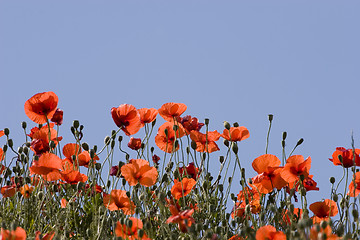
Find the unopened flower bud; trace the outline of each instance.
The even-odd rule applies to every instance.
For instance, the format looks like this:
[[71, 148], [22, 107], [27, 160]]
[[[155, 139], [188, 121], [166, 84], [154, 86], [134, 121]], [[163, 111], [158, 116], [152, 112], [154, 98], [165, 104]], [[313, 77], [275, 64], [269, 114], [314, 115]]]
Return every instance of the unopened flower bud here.
[[229, 122], [225, 121], [224, 120], [224, 125], [225, 129], [229, 130], [230, 129], [230, 125]]
[[3, 130], [5, 135], [8, 136], [10, 132], [8, 128], [4, 128], [4, 130]]
[[196, 142], [192, 140], [191, 143], [191, 148], [194, 150], [196, 150], [197, 146]]
[[73, 122], [73, 126], [76, 130], [79, 126], [80, 125], [78, 120], [74, 120]]
[[220, 156], [219, 158], [219, 162], [222, 163], [224, 162], [224, 156]]
[[298, 140], [297, 145], [298, 146], [302, 144], [304, 140], [303, 138], [302, 138]]
[[234, 122], [233, 125], [235, 127], [239, 127], [239, 126], [238, 122]]
[[82, 143], [81, 147], [82, 145], [82, 147], [85, 151], [89, 151], [89, 145], [85, 142], [83, 143]]
[[100, 171], [101, 167], [101, 163], [95, 163], [95, 169], [98, 171]]
[[226, 147], [229, 147], [229, 141], [225, 139], [224, 138], [223, 142]]
[[268, 117], [269, 122], [272, 122], [273, 118], [273, 115], [271, 114], [269, 114]]
[[331, 184], [334, 184], [335, 182], [335, 177], [330, 177], [330, 179], [329, 179]]
[[27, 124], [24, 120], [22, 123], [22, 128], [25, 129], [26, 129], [27, 125]]
[[287, 136], [287, 132], [283, 132], [282, 138], [284, 139], [282, 140], [285, 140]]
[[7, 143], [10, 148], [14, 147], [13, 146], [13, 140], [12, 139], [8, 139]]

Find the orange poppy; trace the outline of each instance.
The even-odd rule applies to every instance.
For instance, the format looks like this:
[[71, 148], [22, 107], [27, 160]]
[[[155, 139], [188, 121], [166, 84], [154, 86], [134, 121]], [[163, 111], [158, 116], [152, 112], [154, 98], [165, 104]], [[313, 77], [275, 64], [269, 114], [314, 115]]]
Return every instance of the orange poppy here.
[[61, 209], [62, 208], [66, 208], [66, 207], [68, 203], [68, 201], [64, 198], [62, 198], [60, 202]]
[[4, 158], [4, 153], [2, 148], [0, 148], [0, 160], [1, 162]]
[[133, 150], [139, 150], [141, 147], [141, 140], [142, 139], [138, 138], [131, 137], [128, 144], [128, 147]]
[[295, 181], [298, 181], [300, 176], [303, 175], [305, 179], [306, 178], [308, 177], [310, 168], [311, 168], [311, 157], [308, 157], [304, 162], [304, 157], [301, 155], [293, 155], [287, 159], [286, 163], [281, 173], [281, 177], [287, 182], [291, 185], [289, 186], [292, 187]]
[[55, 231], [50, 232], [44, 235], [42, 235], [40, 231], [36, 231], [36, 233], [35, 240], [51, 240], [53, 239], [55, 235]]
[[18, 227], [14, 230], [10, 231], [11, 230], [6, 230], [2, 228], [1, 229], [1, 239], [10, 240], [25, 240], [27, 235], [24, 229], [20, 227]]
[[230, 238], [227, 240], [242, 240], [243, 238], [238, 235], [235, 235]]
[[187, 134], [190, 134], [191, 130], [192, 132], [193, 130], [198, 132], [204, 125], [204, 123], [199, 123], [197, 118], [196, 117], [192, 117], [188, 115], [182, 118], [181, 118], [180, 122], [185, 129]]
[[[32, 139], [30, 148], [34, 151], [36, 155], [40, 155], [50, 150], [49, 143], [49, 129], [48, 125], [46, 125], [40, 128], [35, 127], [31, 129], [31, 133], [28, 136]], [[62, 137], [57, 137], [57, 132], [54, 128], [53, 130], [54, 125], [52, 122], [50, 125], [50, 140], [54, 142], [56, 146], [58, 142], [62, 140]]]
[[142, 127], [146, 124], [144, 123], [150, 123], [154, 121], [155, 120], [158, 113], [158, 110], [153, 108], [140, 108], [142, 109], [138, 109], [139, 114], [140, 114], [141, 125]]
[[326, 220], [338, 214], [338, 210], [336, 202], [330, 199], [326, 199], [323, 201], [315, 202], [310, 205], [309, 208], [314, 214], [314, 216], [313, 221], [317, 223], [321, 222], [322, 220]]
[[187, 210], [183, 211], [180, 212], [176, 206], [172, 205], [170, 205], [169, 208], [172, 215], [167, 219], [166, 223], [178, 223], [179, 229], [183, 232], [187, 232], [189, 227], [191, 227], [192, 223], [195, 223], [195, 221], [192, 217], [193, 212], [194, 214], [194, 209]]
[[181, 114], [186, 111], [187, 107], [185, 104], [181, 103], [177, 103], [169, 102], [171, 103], [167, 103], [163, 104], [161, 108], [157, 110], [159, 111], [158, 112], [166, 121], [170, 122], [174, 121], [174, 118], [178, 120], [178, 116], [179, 118]]
[[76, 170], [67, 170], [69, 171], [65, 171], [61, 172], [62, 178], [62, 180], [66, 182], [67, 183], [73, 184], [77, 184], [79, 182], [86, 182], [88, 178], [87, 175], [83, 174]]
[[[37, 161], [33, 161], [32, 165], [30, 168], [30, 174], [37, 174], [42, 175], [45, 179], [47, 175], [49, 175], [47, 179], [49, 181], [57, 180], [61, 177], [59, 169], [62, 169], [62, 160], [56, 155], [52, 153], [43, 153]], [[48, 179], [50, 178], [51, 180]], [[58, 179], [53, 179], [56, 178]]]
[[0, 130], [0, 137], [4, 136], [4, 131], [2, 130]]
[[154, 167], [150, 167], [148, 161], [141, 159], [131, 159], [128, 164], [123, 165], [121, 168], [121, 173], [122, 175], [129, 184], [130, 186], [134, 186], [138, 184], [139, 183], [144, 186], [149, 187], [155, 184], [157, 180], [158, 174], [157, 169]]
[[140, 114], [134, 106], [129, 104], [122, 104], [117, 108], [113, 107], [111, 110], [112, 117], [116, 125], [124, 131], [127, 136], [132, 135], [136, 133], [140, 130], [141, 126]]
[[216, 131], [209, 132], [206, 134], [201, 133], [197, 131], [191, 131], [190, 136], [191, 139], [196, 142], [196, 147], [197, 145], [196, 151], [201, 152], [206, 152], [211, 153], [220, 150], [215, 141], [218, 141], [220, 137], [220, 133], [219, 133], [215, 130]]
[[[351, 182], [349, 186], [349, 190], [347, 194], [348, 195], [351, 197], [357, 197], [359, 195], [360, 191], [360, 172], [356, 172], [354, 176], [353, 175], [353, 180]], [[354, 183], [355, 181], [355, 185]]]
[[[319, 191], [319, 187], [318, 189], [317, 184], [312, 178], [313, 178], [313, 175], [307, 175], [309, 176], [305, 178], [303, 182], [303, 185], [307, 192], [308, 191], [312, 190]], [[298, 190], [297, 188], [296, 190]]]
[[286, 240], [286, 236], [285, 233], [276, 230], [276, 228], [270, 225], [266, 225], [266, 226], [261, 227], [257, 230], [256, 235], [256, 240]]
[[222, 137], [229, 141], [235, 141], [233, 142], [240, 141], [247, 139], [250, 136], [249, 132], [247, 128], [243, 126], [238, 126], [240, 127], [231, 127], [230, 130], [226, 129], [224, 129], [223, 134], [221, 134]]
[[104, 206], [108, 208], [110, 211], [121, 210], [127, 215], [131, 215], [135, 213], [135, 205], [127, 195], [125, 190], [112, 190], [110, 194], [104, 194], [103, 201]]
[[147, 235], [145, 234], [140, 238], [138, 235], [138, 231], [139, 229], [143, 229], [143, 224], [141, 220], [133, 217], [131, 217], [128, 219], [132, 221], [132, 223], [131, 227], [129, 227], [125, 224], [121, 224], [120, 222], [117, 222], [115, 230], [115, 233], [117, 237], [121, 237], [123, 239], [133, 240], [142, 239], [148, 239]]
[[245, 201], [259, 200], [260, 199], [260, 195], [258, 191], [254, 188], [251, 188], [246, 186], [244, 190], [241, 190], [237, 196], [237, 200], [240, 202]]
[[[185, 131], [181, 125], [173, 125], [175, 124], [169, 122], [165, 122], [164, 124], [159, 127], [157, 135], [155, 137], [155, 142], [158, 147], [162, 150], [168, 153], [174, 152], [178, 150], [179, 146], [177, 145], [175, 149], [175, 140], [184, 136], [185, 135]], [[174, 126], [178, 126], [176, 133], [173, 129]], [[165, 134], [165, 130], [167, 131], [167, 135]]]
[[[90, 165], [91, 157], [88, 151], [82, 151], [81, 147], [78, 144], [74, 143], [67, 143], [63, 148], [63, 153], [66, 158], [67, 159], [72, 163], [74, 163], [72, 159], [72, 156], [75, 155], [76, 157], [75, 162], [75, 166], [83, 166], [88, 167], [89, 163]], [[99, 160], [99, 156], [95, 155], [93, 161], [96, 162], [96, 160]]]
[[183, 178], [181, 182], [180, 182], [176, 179], [174, 180], [174, 184], [172, 188], [171, 189], [172, 196], [177, 200], [189, 194], [194, 186], [195, 186], [196, 182], [193, 178]]
[[286, 185], [287, 183], [281, 176], [282, 167], [278, 166], [282, 163], [275, 155], [269, 154], [264, 154], [254, 160], [252, 164], [253, 169], [259, 174], [253, 178], [252, 177], [253, 184], [260, 192], [266, 194], [270, 192], [275, 188], [280, 189]]
[[194, 162], [189, 163], [186, 167], [179, 167], [179, 169], [178, 169], [181, 177], [182, 176], [188, 176], [195, 180], [195, 182], [198, 176], [198, 172], [199, 172], [198, 168], [195, 167]]
[[25, 198], [29, 198], [31, 193], [33, 192], [34, 188], [35, 187], [30, 186], [26, 184], [27, 185], [22, 185], [24, 186], [20, 187], [20, 192], [24, 197]]
[[[338, 236], [337, 235], [332, 233], [332, 229], [331, 229], [330, 225], [327, 225], [325, 229], [321, 227], [319, 228], [318, 228], [315, 226], [313, 226], [310, 230], [310, 240], [317, 240], [319, 239], [319, 234], [321, 234], [320, 236], [322, 236], [321, 239], [333, 240], [337, 240], [342, 238]], [[323, 238], [323, 236], [326, 236], [326, 238]], [[320, 231], [317, 230], [320, 229]]]
[[51, 119], [53, 116], [57, 108], [58, 100], [58, 99], [57, 95], [53, 92], [42, 92], [44, 93], [40, 93], [36, 94], [26, 101], [24, 107], [25, 113], [30, 119], [36, 123], [41, 124], [47, 123], [47, 119]]
[[301, 218], [303, 211], [301, 208], [294, 208], [294, 209], [293, 213], [288, 210], [283, 211], [283, 221], [286, 225], [290, 225], [291, 223], [291, 219], [295, 222], [296, 222]]
[[[355, 153], [353, 150], [354, 149], [346, 149], [343, 147], [337, 147], [333, 154], [332, 155], [332, 159], [329, 158], [329, 160], [333, 162], [334, 165], [339, 165], [344, 167], [347, 168], [354, 166], [354, 160], [356, 166], [360, 166], [360, 158], [359, 153], [360, 155], [360, 149], [355, 149]], [[340, 154], [342, 158], [342, 162], [340, 161], [339, 156]]]
[[15, 185], [11, 185], [9, 186], [5, 186], [1, 188], [1, 193], [3, 196], [5, 198], [14, 196], [17, 190], [16, 186]]

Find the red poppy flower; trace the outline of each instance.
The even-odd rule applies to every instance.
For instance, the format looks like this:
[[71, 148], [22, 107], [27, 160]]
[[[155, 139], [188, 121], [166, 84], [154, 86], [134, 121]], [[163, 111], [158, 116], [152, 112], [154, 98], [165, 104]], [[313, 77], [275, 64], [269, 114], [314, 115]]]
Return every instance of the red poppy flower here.
[[[353, 152], [353, 149], [346, 149], [343, 147], [337, 147], [336, 150], [332, 155], [332, 159], [328, 159], [333, 162], [334, 165], [339, 165], [344, 167], [347, 168], [354, 166], [354, 160], [356, 166], [360, 166], [360, 158], [359, 153], [360, 155], [360, 149], [355, 149], [355, 152]], [[340, 161], [339, 156], [340, 154], [342, 158], [342, 162]]]
[[174, 198], [178, 200], [179, 199], [189, 194], [193, 188], [195, 186], [196, 182], [194, 179], [190, 178], [183, 178], [181, 182], [180, 182], [176, 179], [174, 180], [174, 184], [172, 188], [171, 189], [171, 193]]
[[321, 222], [322, 220], [326, 220], [330, 217], [334, 216], [338, 214], [338, 210], [336, 202], [333, 202], [335, 201], [329, 199], [325, 199], [324, 201], [315, 202], [310, 205], [309, 208], [314, 214], [314, 222]]
[[282, 163], [275, 155], [269, 154], [264, 154], [257, 158], [253, 161], [252, 165], [254, 170], [259, 174], [252, 179], [254, 185], [258, 189], [260, 193], [266, 194], [270, 192], [275, 188], [280, 189], [286, 185], [287, 183], [281, 176], [282, 167], [278, 166]]
[[138, 231], [139, 229], [143, 229], [143, 224], [141, 220], [133, 217], [131, 217], [128, 219], [132, 221], [132, 223], [131, 227], [129, 227], [125, 224], [121, 224], [120, 222], [117, 222], [115, 230], [115, 233], [117, 237], [121, 237], [123, 239], [133, 240], [144, 239], [148, 239], [147, 235], [145, 234], [140, 238], [139, 234], [138, 236]]
[[62, 110], [58, 108], [57, 108], [52, 118], [51, 117], [51, 122], [53, 122], [57, 125], [62, 125], [63, 121], [63, 110]]
[[139, 114], [140, 114], [141, 125], [142, 127], [146, 124], [144, 123], [150, 123], [154, 121], [155, 120], [158, 113], [158, 110], [153, 108], [140, 108], [142, 109], [138, 109]]
[[22, 185], [24, 186], [20, 187], [20, 192], [24, 197], [25, 198], [29, 198], [31, 193], [33, 192], [34, 188], [35, 187], [30, 186], [26, 184], [27, 185]]
[[174, 117], [176, 120], [182, 113], [186, 111], [187, 107], [185, 104], [181, 103], [174, 103], [172, 102], [163, 104], [160, 109], [158, 109], [159, 114], [167, 121], [170, 122], [174, 121]]
[[313, 175], [309, 175], [309, 176], [305, 178], [303, 182], [303, 186], [305, 187], [306, 191], [315, 190], [315, 191], [319, 191], [319, 187], [318, 189], [317, 184], [312, 178], [313, 178]]
[[[349, 190], [347, 194], [351, 197], [357, 197], [359, 195], [360, 191], [360, 172], [356, 172], [353, 178], [353, 180], [350, 184], [349, 186]], [[355, 185], [354, 183], [355, 181]]]
[[121, 169], [121, 173], [122, 175], [129, 184], [130, 186], [134, 186], [139, 183], [144, 186], [149, 187], [155, 184], [157, 179], [158, 175], [157, 169], [154, 167], [150, 167], [148, 161], [141, 159], [131, 159], [129, 163], [122, 166]]
[[[63, 153], [66, 158], [77, 167], [78, 166], [83, 166], [88, 167], [91, 161], [91, 157], [88, 151], [82, 151], [81, 147], [78, 144], [74, 143], [67, 143], [63, 148]], [[99, 160], [99, 158], [96, 154], [93, 159], [93, 163], [96, 163], [96, 160]], [[74, 156], [75, 154], [75, 162], [73, 161], [72, 156]]]
[[276, 230], [276, 228], [270, 225], [266, 225], [266, 226], [261, 227], [257, 230], [256, 235], [256, 240], [286, 240], [286, 236], [285, 233]]
[[9, 185], [11, 186], [6, 186], [2, 187], [0, 191], [4, 198], [10, 197], [14, 196], [17, 190], [16, 186], [14, 185]]
[[183, 126], [188, 134], [190, 134], [191, 131], [200, 131], [200, 130], [204, 124], [205, 123], [199, 123], [197, 118], [196, 117], [192, 117], [188, 115], [182, 118], [181, 118], [180, 122]]
[[182, 177], [187, 175], [188, 176], [195, 180], [195, 181], [197, 180], [198, 172], [199, 172], [198, 168], [196, 168], [193, 162], [192, 162], [187, 165], [189, 166], [183, 167], [179, 167], [179, 172]]
[[103, 201], [104, 206], [108, 208], [110, 211], [121, 210], [127, 215], [131, 215], [135, 213], [135, 206], [134, 204], [126, 194], [126, 190], [112, 190], [110, 194], [104, 194]]
[[233, 142], [240, 141], [247, 139], [250, 136], [247, 128], [242, 126], [238, 126], [240, 127], [231, 127], [230, 130], [226, 129], [224, 129], [223, 134], [221, 134], [222, 137], [229, 141], [235, 141]]
[[26, 101], [24, 107], [25, 113], [30, 119], [36, 123], [41, 124], [47, 123], [47, 119], [51, 119], [56, 111], [58, 102], [58, 98], [56, 94], [52, 92], [42, 92], [44, 93], [40, 93], [36, 94]]
[[[61, 175], [59, 169], [62, 169], [62, 160], [56, 155], [52, 153], [43, 153], [37, 161], [33, 161], [32, 165], [30, 168], [30, 173], [33, 174], [37, 174], [42, 175], [45, 179], [47, 175], [49, 175], [48, 177], [53, 180], [57, 180], [60, 179]], [[57, 178], [59, 179], [53, 179], [55, 178], [53, 177]]]
[[62, 178], [62, 180], [66, 182], [66, 183], [73, 184], [77, 184], [79, 182], [86, 182], [88, 178], [85, 174], [83, 174], [76, 170], [66, 170], [68, 171], [63, 171], [61, 172]]
[[141, 126], [140, 114], [139, 113], [135, 107], [129, 104], [122, 104], [117, 108], [113, 107], [111, 110], [112, 117], [116, 125], [124, 131], [127, 136], [132, 135], [136, 133], [140, 130]]
[[4, 153], [2, 148], [0, 148], [0, 160], [1, 162], [4, 158]]
[[194, 214], [194, 209], [187, 210], [183, 211], [180, 212], [176, 206], [172, 205], [171, 204], [169, 208], [172, 215], [167, 219], [166, 223], [178, 223], [179, 227], [179, 229], [183, 232], [187, 232], [189, 227], [191, 227], [192, 223], [195, 223], [195, 221], [192, 217], [193, 212]]
[[4, 136], [4, 131], [2, 130], [0, 130], [0, 137]]
[[[177, 151], [179, 148], [178, 144], [175, 149], [175, 140], [184, 136], [185, 135], [185, 131], [181, 125], [173, 125], [175, 124], [169, 122], [165, 122], [164, 124], [159, 127], [157, 135], [155, 137], [155, 142], [158, 147], [162, 150], [169, 153]], [[177, 126], [178, 128], [176, 132], [173, 129], [174, 126]], [[165, 130], [167, 131], [167, 135], [165, 134]]]
[[[46, 152], [49, 152], [50, 149], [49, 144], [49, 129], [48, 125], [46, 125], [40, 128], [35, 127], [31, 129], [31, 133], [28, 136], [32, 139], [30, 148], [34, 151], [36, 155], [40, 155]], [[54, 142], [56, 146], [58, 142], [62, 140], [62, 137], [57, 136], [57, 132], [54, 128], [53, 130], [54, 125], [52, 122], [50, 125], [50, 140]]]
[[2, 228], [1, 229], [1, 239], [10, 240], [25, 240], [27, 235], [24, 229], [20, 227], [18, 227], [14, 230], [10, 231], [11, 230], [6, 230]]
[[206, 134], [201, 133], [196, 131], [191, 131], [190, 136], [191, 139], [196, 142], [196, 147], [197, 145], [196, 151], [201, 152], [207, 152], [209, 153], [220, 150], [215, 141], [218, 141], [220, 137], [220, 133], [219, 133], [215, 130], [216, 131], [209, 132]]
[[291, 185], [290, 186], [291, 188], [294, 183], [294, 182], [299, 180], [300, 175], [303, 175], [305, 179], [306, 178], [308, 177], [310, 168], [311, 168], [311, 157], [308, 157], [304, 162], [304, 157], [301, 155], [293, 155], [287, 159], [286, 163], [281, 173], [281, 177], [287, 182]]
[[142, 139], [138, 138], [131, 137], [128, 144], [128, 147], [133, 150], [137, 150], [141, 148], [141, 140]]

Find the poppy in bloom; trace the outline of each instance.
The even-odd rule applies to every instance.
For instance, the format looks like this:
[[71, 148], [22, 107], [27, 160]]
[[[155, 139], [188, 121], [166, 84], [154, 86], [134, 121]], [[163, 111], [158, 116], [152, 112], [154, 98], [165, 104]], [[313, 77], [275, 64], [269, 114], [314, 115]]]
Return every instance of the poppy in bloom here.
[[6, 230], [2, 228], [1, 229], [1, 239], [8, 240], [25, 240], [27, 235], [24, 229], [20, 227], [18, 227], [14, 230], [10, 231], [11, 230]]
[[0, 191], [4, 198], [10, 197], [14, 196], [17, 190], [16, 186], [14, 185], [7, 185], [3, 187], [2, 187]]
[[359, 195], [360, 191], [360, 172], [356, 172], [349, 186], [349, 190], [347, 194], [351, 197], [357, 197]]
[[[32, 139], [30, 148], [34, 151], [36, 155], [40, 155], [46, 152], [50, 152], [49, 141], [49, 129], [48, 125], [46, 125], [40, 128], [35, 127], [31, 129], [31, 133], [28, 136]], [[54, 125], [52, 122], [50, 125], [50, 140], [54, 142], [56, 147], [58, 141], [62, 141], [62, 137], [57, 137], [57, 132], [54, 128], [53, 130]]]
[[313, 221], [317, 223], [321, 222], [323, 220], [328, 220], [330, 216], [331, 217], [332, 217], [338, 214], [338, 210], [336, 202], [330, 199], [326, 199], [323, 201], [315, 202], [310, 205], [309, 208], [314, 214], [314, 216]]
[[148, 239], [147, 235], [145, 234], [140, 238], [139, 234], [138, 236], [138, 231], [139, 229], [143, 229], [143, 224], [141, 220], [133, 217], [131, 217], [128, 219], [132, 222], [131, 227], [129, 227], [125, 224], [121, 224], [120, 222], [117, 222], [115, 230], [115, 233], [117, 237], [121, 237], [123, 239], [133, 240], [142, 239]]
[[138, 138], [131, 137], [128, 144], [128, 147], [133, 150], [139, 150], [141, 147], [141, 140], [142, 139]]
[[199, 171], [197, 167], [196, 169], [194, 162], [192, 162], [187, 165], [189, 166], [183, 167], [179, 167], [179, 170], [180, 176], [186, 176], [186, 175], [192, 178], [196, 181], [197, 179], [198, 173]]
[[286, 163], [281, 173], [281, 177], [287, 182], [289, 182], [291, 189], [294, 183], [294, 182], [299, 180], [301, 175], [303, 175], [305, 179], [306, 178], [308, 177], [310, 168], [311, 168], [311, 157], [308, 157], [305, 161], [303, 155], [293, 155], [287, 159]]
[[2, 148], [0, 148], [0, 160], [1, 162], [4, 158], [4, 153]]
[[190, 134], [191, 131], [200, 131], [200, 130], [204, 124], [205, 123], [199, 123], [197, 118], [196, 117], [192, 117], [188, 115], [182, 118], [181, 118], [180, 122], [185, 129], [187, 134]]
[[222, 137], [229, 141], [235, 141], [233, 142], [240, 141], [247, 139], [250, 135], [249, 132], [247, 128], [242, 126], [238, 126], [240, 127], [231, 127], [230, 130], [226, 129], [224, 129], [223, 134], [221, 134]]
[[[360, 166], [360, 158], [359, 153], [360, 155], [360, 149], [355, 149], [355, 153], [353, 150], [354, 149], [346, 149], [343, 147], [337, 147], [333, 154], [332, 155], [332, 159], [328, 159], [333, 162], [334, 165], [339, 165], [344, 167], [347, 168], [354, 166], [354, 161], [356, 166]], [[342, 162], [339, 158], [339, 154], [341, 156], [342, 160]]]
[[181, 182], [180, 182], [176, 179], [174, 180], [174, 184], [172, 188], [171, 189], [172, 196], [177, 200], [189, 194], [194, 186], [195, 186], [196, 182], [193, 178], [183, 178]]
[[0, 130], [0, 137], [4, 136], [4, 131], [2, 130]]
[[303, 186], [305, 187], [306, 191], [315, 190], [315, 191], [319, 191], [319, 187], [318, 189], [317, 184], [312, 178], [313, 178], [313, 175], [310, 175], [304, 179], [303, 182]]
[[285, 233], [276, 230], [276, 228], [270, 225], [266, 225], [266, 226], [261, 227], [257, 230], [256, 235], [256, 240], [286, 240], [286, 236]]
[[158, 108], [158, 113], [159, 113], [161, 117], [163, 117], [166, 121], [170, 122], [174, 121], [174, 118], [178, 121], [181, 114], [186, 111], [187, 107], [185, 104], [181, 103], [175, 103], [172, 102], [163, 104], [159, 110]]
[[266, 194], [270, 192], [275, 188], [280, 189], [286, 185], [287, 183], [281, 176], [282, 167], [278, 166], [282, 163], [275, 155], [269, 154], [264, 154], [254, 160], [252, 164], [253, 169], [259, 174], [253, 178], [252, 177], [253, 184], [260, 192]]
[[143, 127], [146, 123], [150, 123], [154, 121], [155, 120], [158, 113], [158, 110], [153, 108], [140, 108], [142, 109], [138, 109], [139, 115], [140, 113], [141, 126]]
[[[337, 236], [338, 235], [332, 233], [332, 229], [331, 229], [330, 225], [327, 225], [325, 229], [321, 227], [319, 228], [315, 227], [317, 226], [315, 224], [310, 230], [310, 240], [316, 240], [320, 239], [335, 240], [342, 239], [341, 237]], [[321, 236], [321, 238], [318, 237]], [[326, 238], [323, 237], [327, 236], [326, 237]], [[321, 231], [318, 231], [319, 230]]]
[[292, 218], [293, 222], [299, 222], [297, 221], [301, 218], [303, 211], [301, 208], [294, 208], [294, 210], [295, 211], [291, 212], [288, 210], [283, 211], [283, 221], [286, 225], [290, 225], [291, 224], [291, 220]]
[[58, 100], [58, 99], [57, 95], [53, 92], [42, 92], [44, 93], [40, 93], [36, 94], [26, 101], [24, 107], [25, 113], [30, 119], [36, 123], [41, 124], [47, 123], [47, 119], [51, 119], [53, 116], [57, 108]]
[[[57, 174], [58, 173], [60, 174], [60, 169], [62, 169], [62, 160], [56, 155], [52, 153], [43, 153], [38, 160], [34, 160], [31, 167], [30, 168], [30, 173], [33, 174], [38, 174], [43, 176], [44, 177], [49, 174], [53, 173]], [[60, 177], [56, 180], [60, 179], [61, 175], [58, 175]]]
[[134, 106], [129, 104], [122, 104], [117, 108], [113, 107], [111, 110], [112, 117], [116, 125], [124, 131], [127, 136], [132, 135], [136, 133], [140, 130], [141, 126], [140, 114]]
[[120, 177], [121, 176], [121, 172], [119, 167], [120, 166], [116, 165], [111, 167], [109, 175], [112, 176]]
[[206, 134], [201, 133], [197, 131], [191, 131], [190, 136], [191, 139], [195, 142], [197, 147], [196, 150], [196, 151], [201, 152], [206, 152], [211, 153], [220, 150], [215, 141], [218, 141], [220, 137], [220, 133], [219, 133], [215, 130], [216, 131], [209, 132]]
[[62, 110], [58, 108], [57, 108], [52, 118], [51, 117], [51, 122], [55, 123], [57, 125], [62, 125], [63, 121], [63, 110]]
[[66, 208], [66, 207], [68, 203], [68, 201], [64, 198], [62, 198], [60, 202], [61, 206], [60, 204], [61, 208]]
[[176, 206], [172, 205], [171, 204], [169, 208], [172, 215], [167, 219], [166, 223], [178, 223], [179, 229], [183, 232], [187, 232], [189, 227], [193, 224], [191, 223], [195, 223], [195, 221], [192, 217], [193, 212], [194, 214], [194, 209], [187, 210], [183, 211], [180, 212]]
[[157, 165], [159, 164], [160, 157], [155, 154], [152, 156], [153, 163]]
[[83, 174], [76, 170], [74, 170], [70, 169], [72, 170], [62, 171], [61, 173], [62, 177], [61, 179], [65, 182], [71, 184], [77, 184], [79, 182], [86, 182], [88, 178], [87, 175]]
[[[158, 147], [162, 150], [168, 153], [174, 152], [178, 150], [179, 146], [175, 144], [177, 138], [181, 138], [185, 135], [185, 131], [181, 125], [173, 125], [175, 124], [169, 122], [165, 122], [164, 124], [159, 127], [157, 135], [155, 137], [155, 142]], [[174, 128], [177, 128], [176, 132], [173, 130], [174, 126], [177, 126]], [[167, 134], [164, 132], [167, 131]]]
[[[88, 167], [91, 161], [91, 157], [88, 151], [82, 151], [81, 147], [78, 144], [74, 143], [67, 143], [63, 148], [63, 153], [66, 158], [67, 159], [77, 167], [78, 166], [83, 166]], [[93, 161], [94, 164], [99, 158], [97, 155], [95, 155]], [[75, 163], [72, 156], [74, 156], [75, 154]]]
[[31, 193], [32, 193], [34, 189], [33, 187], [26, 184], [27, 185], [25, 185], [21, 187], [20, 188], [20, 192], [24, 197], [25, 198], [29, 198]]
[[104, 206], [108, 208], [110, 211], [121, 210], [127, 215], [131, 215], [135, 213], [135, 206], [134, 204], [126, 194], [126, 190], [112, 190], [110, 194], [104, 194], [103, 201]]
[[157, 180], [158, 174], [157, 169], [154, 167], [150, 167], [148, 161], [141, 159], [131, 159], [128, 164], [123, 165], [121, 168], [121, 173], [122, 175], [129, 184], [130, 186], [134, 186], [138, 184], [139, 183], [144, 186], [149, 187], [155, 184]]

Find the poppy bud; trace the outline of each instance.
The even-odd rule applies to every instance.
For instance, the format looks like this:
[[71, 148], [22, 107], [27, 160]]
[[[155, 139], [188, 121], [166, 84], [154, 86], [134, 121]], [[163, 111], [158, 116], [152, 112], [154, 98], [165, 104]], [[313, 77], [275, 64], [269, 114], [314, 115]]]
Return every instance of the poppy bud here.
[[39, 191], [37, 195], [37, 197], [39, 200], [43, 200], [42, 199], [44, 195], [45, 194], [41, 191]]
[[22, 123], [22, 128], [25, 129], [26, 129], [27, 125], [27, 124], [24, 120]]
[[238, 152], [238, 146], [236, 144], [232, 144], [232, 149], [235, 154], [239, 153]]
[[234, 128], [235, 127], [239, 127], [239, 125], [236, 121], [235, 123], [233, 123]]
[[359, 217], [359, 212], [355, 209], [352, 210], [352, 215], [355, 221], [357, 221]]
[[284, 139], [282, 140], [285, 140], [287, 136], [287, 132], [283, 132], [282, 138]]
[[125, 186], [127, 182], [125, 178], [123, 178], [122, 181], [122, 185]]
[[118, 140], [120, 143], [123, 139], [124, 138], [120, 135], [118, 138]]
[[138, 235], [138, 237], [141, 239], [144, 235], [144, 230], [142, 229], [138, 229], [138, 233], [137, 231]]
[[224, 156], [220, 156], [219, 158], [219, 162], [222, 163], [224, 162]]
[[95, 154], [97, 151], [97, 145], [94, 145], [93, 147]]
[[91, 158], [93, 159], [95, 155], [95, 150], [94, 149], [90, 149], [90, 152], [89, 153]]
[[285, 148], [285, 141], [283, 139], [282, 143], [282, 147]]
[[110, 143], [110, 137], [108, 136], [106, 136], [104, 140], [105, 145], [109, 145]]
[[73, 122], [73, 126], [76, 130], [79, 126], [80, 125], [78, 120], [74, 120]]
[[229, 177], [228, 179], [229, 185], [232, 181], [232, 177]]
[[49, 147], [53, 149], [57, 146], [56, 145], [54, 141], [50, 141], [49, 146], [51, 146]]
[[3, 146], [3, 151], [6, 152], [8, 148], [8, 146], [6, 145]]
[[273, 118], [273, 115], [271, 114], [269, 114], [268, 117], [269, 122], [272, 122]]
[[29, 148], [25, 146], [23, 149], [24, 154], [27, 155], [29, 152]]
[[209, 124], [209, 120], [210, 119], [206, 118], [204, 120], [205, 125], [208, 125]]
[[165, 173], [162, 178], [161, 181], [161, 183], [167, 182], [168, 178], [167, 174]]
[[224, 122], [224, 127], [225, 129], [230, 130], [230, 126], [229, 122], [225, 121]]
[[3, 130], [5, 135], [8, 136], [10, 132], [8, 128], [4, 128], [4, 130]]
[[156, 123], [156, 119], [154, 119], [154, 121], [152, 123], [152, 127], [154, 127]]
[[226, 147], [229, 147], [229, 141], [225, 139], [224, 138], [223, 142]]
[[331, 184], [334, 184], [335, 182], [335, 177], [330, 177], [330, 179], [329, 179]]
[[72, 125], [71, 130], [72, 134], [75, 135], [75, 129]]
[[338, 236], [342, 236], [344, 233], [344, 225], [341, 223], [340, 223], [337, 228], [336, 233]]
[[13, 140], [12, 139], [8, 139], [7, 143], [10, 148], [14, 147], [13, 146]]
[[110, 146], [112, 150], [115, 146], [115, 142], [116, 141], [112, 140]]
[[101, 167], [101, 163], [95, 163], [95, 169], [98, 171], [100, 171]]
[[20, 155], [23, 151], [23, 148], [22, 147], [18, 147], [18, 152]]
[[113, 139], [115, 139], [116, 135], [116, 130], [112, 130], [111, 137]]
[[169, 129], [165, 128], [164, 132], [167, 137], [168, 135], [168, 130]]
[[191, 148], [194, 150], [196, 150], [197, 146], [196, 142], [192, 140], [191, 143]]
[[224, 185], [220, 184], [218, 186], [219, 191], [222, 192], [223, 192], [223, 186]]
[[302, 137], [301, 139], [299, 139], [296, 145], [298, 146], [302, 144], [304, 140]]

